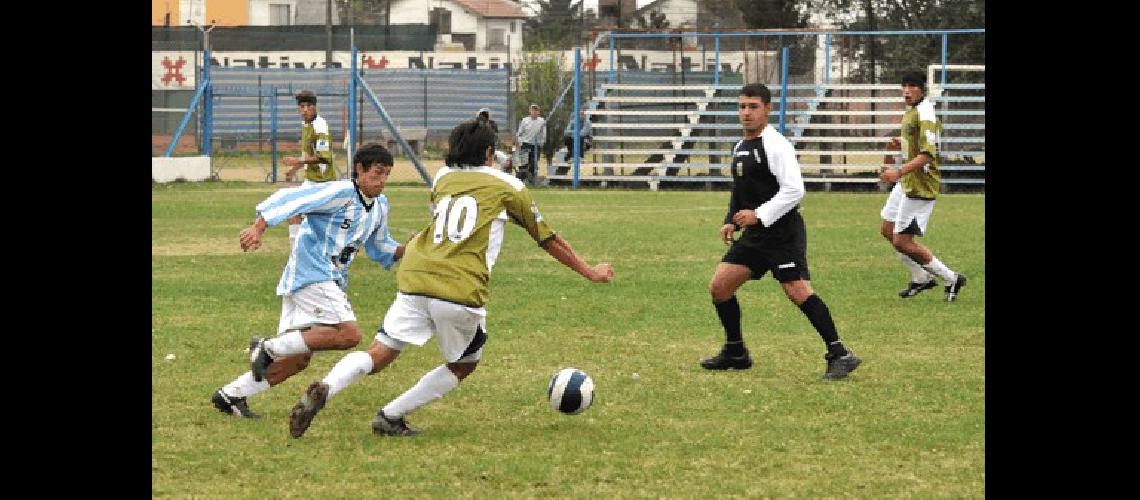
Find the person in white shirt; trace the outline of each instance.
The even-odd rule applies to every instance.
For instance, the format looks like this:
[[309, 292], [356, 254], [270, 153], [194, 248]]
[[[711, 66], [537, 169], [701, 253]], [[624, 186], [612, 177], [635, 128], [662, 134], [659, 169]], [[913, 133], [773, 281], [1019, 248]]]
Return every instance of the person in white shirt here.
[[538, 105], [532, 103], [529, 108], [529, 115], [521, 120], [516, 133], [516, 137], [524, 160], [519, 163], [517, 175], [519, 179], [533, 184], [537, 182], [536, 176], [539, 153], [546, 140], [546, 124], [544, 119], [539, 115], [540, 109]]

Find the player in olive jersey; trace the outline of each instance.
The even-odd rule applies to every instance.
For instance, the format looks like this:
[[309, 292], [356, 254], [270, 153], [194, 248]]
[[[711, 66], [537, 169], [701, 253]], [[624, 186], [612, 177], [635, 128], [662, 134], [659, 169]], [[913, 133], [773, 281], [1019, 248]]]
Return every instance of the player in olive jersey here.
[[476, 369], [487, 337], [485, 305], [489, 299], [488, 280], [500, 251], [507, 220], [521, 226], [549, 255], [594, 283], [611, 282], [614, 269], [607, 263], [590, 266], [574, 252], [568, 243], [549, 228], [523, 182], [490, 166], [494, 155], [494, 133], [487, 125], [471, 120], [452, 129], [445, 166], [435, 176], [431, 196], [433, 221], [409, 242], [397, 275], [398, 293], [368, 351], [352, 352], [340, 360], [323, 380], [311, 383], [290, 414], [290, 434], [300, 438], [329, 398], [366, 375], [377, 373], [390, 364], [408, 344], [423, 345], [435, 334], [445, 363], [423, 376], [417, 384], [378, 411], [371, 424], [375, 434], [407, 436], [420, 432], [405, 423], [405, 415], [447, 394]]
[[905, 103], [909, 106], [902, 118], [900, 138], [894, 138], [886, 145], [889, 150], [901, 149], [905, 163], [897, 170], [893, 169], [893, 156], [887, 155], [880, 180], [886, 183], [900, 181], [893, 188], [881, 212], [881, 233], [895, 248], [899, 258], [911, 272], [911, 280], [906, 289], [899, 292], [899, 297], [908, 298], [935, 286], [935, 276], [943, 278], [947, 301], [954, 301], [967, 280], [966, 276], [949, 269], [925, 247], [914, 240], [914, 236], [924, 235], [937, 197], [940, 193], [940, 180], [938, 144], [942, 128], [936, 117], [933, 103], [925, 97], [925, 75], [916, 72], [903, 75], [901, 87]]
[[[303, 185], [325, 182], [337, 179], [338, 174], [333, 165], [333, 153], [331, 147], [331, 136], [328, 125], [324, 118], [317, 115], [317, 96], [310, 90], [302, 90], [295, 96], [302, 119], [301, 155], [297, 157], [285, 157], [283, 163], [289, 168], [285, 175], [287, 181], [292, 182], [297, 171], [303, 167], [305, 169]], [[294, 244], [301, 227], [302, 216], [297, 216], [289, 219], [289, 229], [290, 247]]]

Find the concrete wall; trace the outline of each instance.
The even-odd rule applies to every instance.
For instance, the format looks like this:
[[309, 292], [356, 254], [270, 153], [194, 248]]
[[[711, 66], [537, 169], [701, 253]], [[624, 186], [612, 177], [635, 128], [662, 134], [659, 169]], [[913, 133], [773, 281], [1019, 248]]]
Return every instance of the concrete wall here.
[[202, 181], [209, 178], [211, 173], [210, 156], [194, 156], [192, 157], [152, 157], [152, 179], [159, 183], [172, 182], [178, 179], [189, 181]]

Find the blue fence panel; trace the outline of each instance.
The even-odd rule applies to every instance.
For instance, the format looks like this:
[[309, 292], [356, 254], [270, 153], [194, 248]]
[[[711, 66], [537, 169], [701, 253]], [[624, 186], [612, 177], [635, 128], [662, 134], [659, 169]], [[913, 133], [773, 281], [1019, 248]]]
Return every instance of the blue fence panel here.
[[[302, 89], [310, 89], [318, 95], [318, 112], [328, 123], [335, 142], [343, 141], [348, 121], [349, 70], [342, 68], [319, 69], [263, 68], [212, 68], [214, 115], [214, 136], [223, 139], [229, 138], [254, 139], [268, 136], [270, 131], [270, 99], [275, 99], [279, 114], [279, 140], [299, 140], [300, 122], [294, 95]], [[487, 107], [504, 132], [509, 129], [509, 75], [507, 69], [473, 70], [433, 69], [386, 69], [365, 73], [364, 77], [398, 127], [428, 128], [429, 133], [445, 133], [461, 121], [473, 119], [480, 108]], [[380, 117], [371, 106], [362, 106], [364, 140], [380, 136], [383, 125]], [[278, 96], [270, 96], [272, 86], [277, 86]]]

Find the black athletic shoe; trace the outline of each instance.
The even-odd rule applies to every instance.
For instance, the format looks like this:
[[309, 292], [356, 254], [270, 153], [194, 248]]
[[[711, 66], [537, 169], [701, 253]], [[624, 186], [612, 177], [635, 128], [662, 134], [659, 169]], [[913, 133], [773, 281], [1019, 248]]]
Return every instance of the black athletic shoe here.
[[263, 380], [268, 367], [272, 364], [273, 360], [264, 347], [265, 339], [254, 337], [251, 341], [250, 357], [251, 363], [251, 369], [252, 375], [255, 381], [259, 382]]
[[302, 436], [309, 427], [314, 417], [325, 405], [327, 399], [329, 388], [327, 384], [318, 381], [311, 384], [303, 395], [298, 403], [294, 405], [290, 412], [289, 425], [290, 434], [294, 438], [298, 438]]
[[744, 349], [744, 353], [740, 356], [733, 356], [729, 355], [726, 349], [722, 348], [722, 350], [715, 356], [703, 360], [699, 363], [704, 369], [711, 370], [719, 370], [736, 369], [740, 370], [749, 369], [753, 364], [747, 349]]
[[910, 282], [906, 288], [898, 293], [899, 297], [904, 298], [908, 298], [916, 296], [921, 292], [936, 287], [936, 281], [933, 276], [929, 281], [925, 283], [920, 283]]
[[374, 433], [379, 435], [396, 436], [413, 436], [421, 433], [421, 430], [408, 426], [404, 418], [392, 419], [387, 417], [381, 408], [377, 413], [372, 422], [372, 428]]
[[836, 356], [830, 353], [825, 355], [825, 360], [827, 363], [827, 370], [821, 377], [826, 380], [836, 380], [845, 378], [848, 374], [856, 369], [861, 364], [861, 360], [855, 356], [853, 352], [849, 351], [846, 355], [840, 356]]
[[946, 301], [951, 302], [955, 301], [960, 291], [967, 283], [967, 279], [965, 275], [958, 273], [955, 281], [953, 284], [945, 286], [946, 296]]
[[245, 397], [234, 397], [228, 396], [220, 389], [213, 394], [211, 400], [214, 406], [220, 411], [224, 413], [240, 417], [257, 419], [261, 417], [249, 409]]

